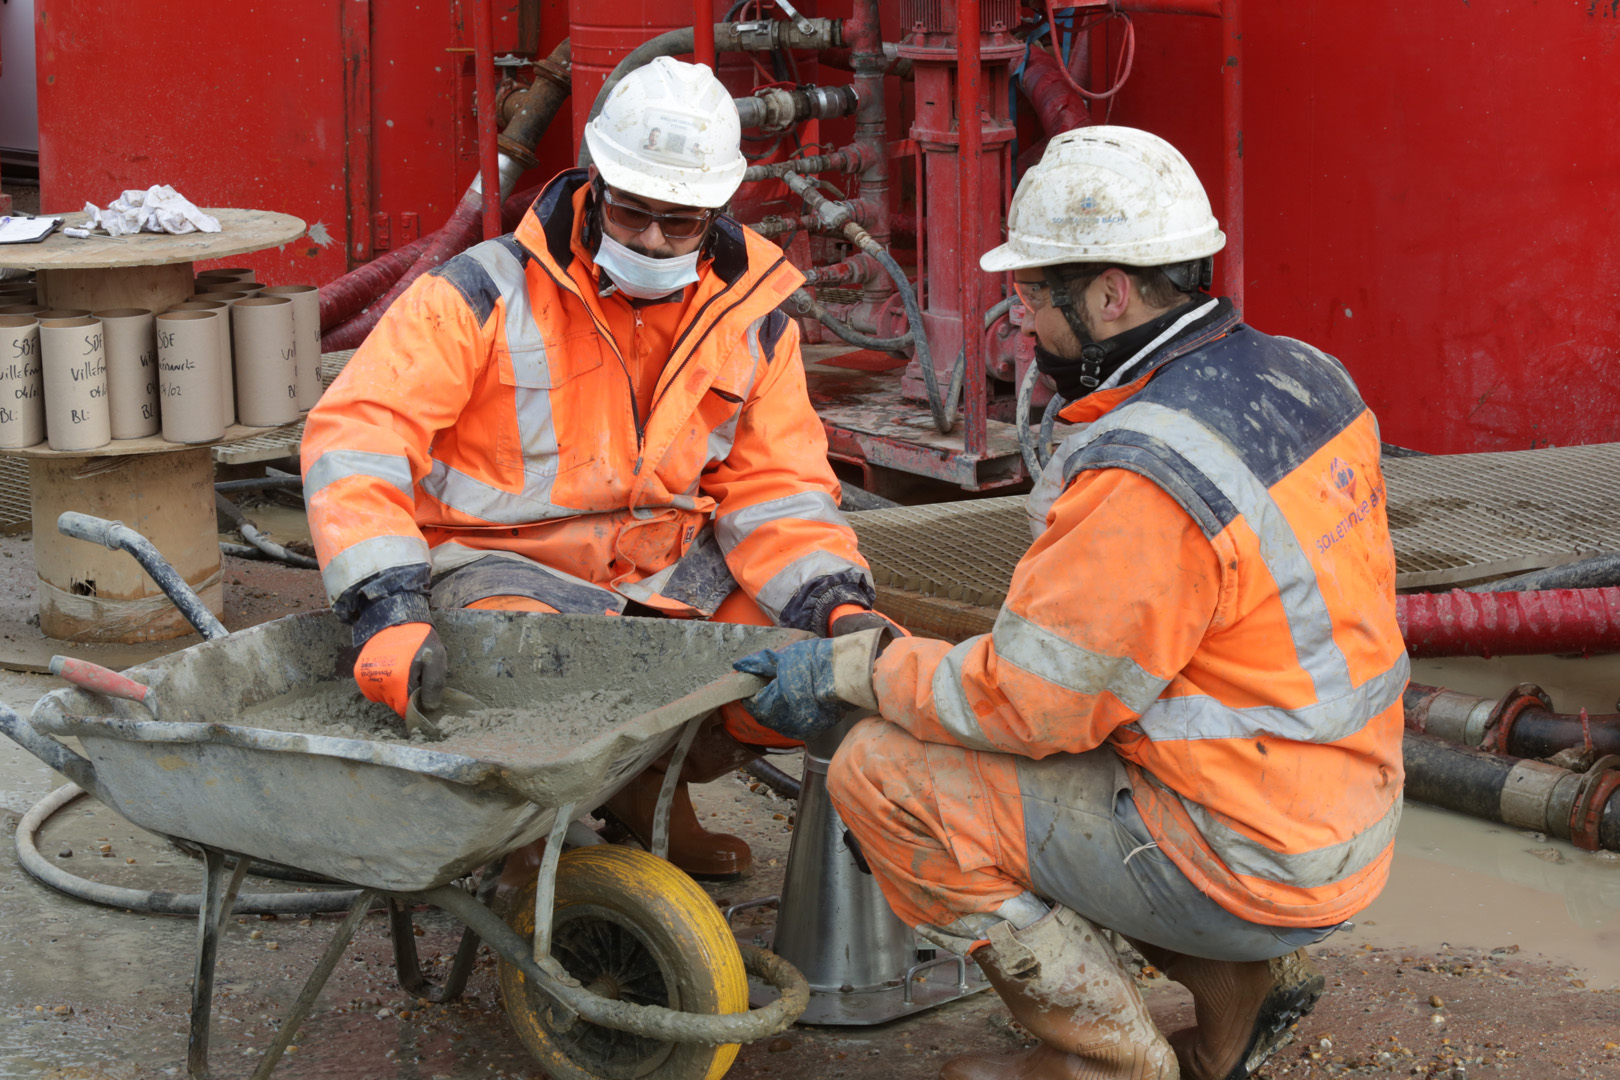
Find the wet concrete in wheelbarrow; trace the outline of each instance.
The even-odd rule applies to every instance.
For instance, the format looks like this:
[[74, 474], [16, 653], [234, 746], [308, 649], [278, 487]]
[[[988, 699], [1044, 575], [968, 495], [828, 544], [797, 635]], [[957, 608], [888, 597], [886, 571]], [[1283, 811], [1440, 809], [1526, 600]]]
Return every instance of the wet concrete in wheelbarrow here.
[[[1620, 860], [1424, 807], [1408, 807], [1389, 889], [1349, 930], [1312, 950], [1328, 977], [1328, 995], [1260, 1076], [1620, 1077]], [[0, 1080], [134, 1080], [183, 1076], [195, 921], [98, 908], [54, 893], [21, 871], [10, 839], [21, 813], [62, 781], [9, 741], [0, 740]], [[397, 988], [384, 917], [368, 917], [276, 1076], [436, 1080], [539, 1076], [500, 1009], [492, 955], [485, 951], [461, 1003], [427, 1006]], [[869, 1029], [804, 1029], [744, 1047], [729, 1076], [923, 1080], [957, 1052], [1015, 1050], [1026, 1044], [1003, 1006], [989, 992], [900, 1022]], [[219, 958], [212, 1057], [216, 1078], [246, 1077], [335, 929], [339, 916], [228, 919]], [[53, 820], [39, 841], [44, 856], [100, 881], [194, 892], [202, 877], [194, 859], [90, 802], [79, 802]], [[748, 880], [708, 889], [721, 906], [778, 891], [791, 837], [793, 804], [739, 773], [693, 792], [707, 825], [747, 836], [755, 849], [756, 871]], [[1493, 695], [1528, 677], [1549, 687], [1559, 708], [1610, 707], [1620, 680], [1617, 662], [1537, 659], [1417, 664], [1416, 679]], [[308, 607], [320, 591], [315, 574], [233, 560], [227, 575], [227, 624], [245, 625]], [[418, 942], [430, 978], [447, 967], [460, 933], [443, 914], [425, 912]], [[1190, 998], [1160, 977], [1143, 982], [1150, 1007], [1166, 1031], [1191, 1023]], [[56, 683], [45, 677], [0, 674], [0, 699], [23, 711]], [[284, 891], [284, 883], [257, 881], [253, 889]], [[796, 773], [796, 758], [776, 760]]]

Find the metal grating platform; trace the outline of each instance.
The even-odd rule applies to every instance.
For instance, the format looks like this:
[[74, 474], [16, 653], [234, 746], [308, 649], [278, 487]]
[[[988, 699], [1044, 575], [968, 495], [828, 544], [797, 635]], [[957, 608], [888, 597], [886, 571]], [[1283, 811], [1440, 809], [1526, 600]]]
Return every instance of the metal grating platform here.
[[[1389, 493], [1389, 516], [1396, 555], [1398, 588], [1457, 586], [1620, 549], [1620, 443], [1593, 446], [1484, 454], [1384, 459], [1383, 466]], [[960, 616], [959, 606], [995, 609], [1003, 602], [1014, 566], [1031, 541], [1022, 496], [968, 502], [857, 512], [850, 517], [877, 581], [889, 600], [929, 598], [954, 602], [946, 609]]]

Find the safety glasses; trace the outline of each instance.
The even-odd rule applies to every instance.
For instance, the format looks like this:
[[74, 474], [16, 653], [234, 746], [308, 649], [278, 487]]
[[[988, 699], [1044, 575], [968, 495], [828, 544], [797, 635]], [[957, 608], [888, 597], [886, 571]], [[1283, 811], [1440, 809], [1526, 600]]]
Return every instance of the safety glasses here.
[[643, 232], [652, 224], [657, 223], [664, 237], [673, 240], [693, 239], [702, 236], [712, 221], [714, 210], [670, 212], [657, 212], [634, 204], [618, 201], [610, 188], [603, 188], [602, 195], [607, 217], [615, 225], [636, 234]]
[[[1032, 312], [1048, 306], [1051, 301], [1052, 286], [1049, 278], [1038, 281], [1023, 281], [1014, 277], [1013, 282], [1014, 290], [1023, 306]], [[1071, 295], [1077, 297], [1098, 277], [1113, 267], [1105, 265], [1088, 268], [1079, 273], [1060, 278], [1068, 287]]]

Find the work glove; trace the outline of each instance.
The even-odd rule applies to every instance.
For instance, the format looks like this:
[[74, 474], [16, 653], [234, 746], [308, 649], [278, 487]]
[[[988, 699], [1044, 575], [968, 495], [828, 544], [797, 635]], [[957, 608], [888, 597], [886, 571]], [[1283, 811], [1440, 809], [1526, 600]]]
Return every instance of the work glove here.
[[784, 736], [803, 741], [836, 725], [852, 707], [873, 711], [878, 708], [872, 677], [873, 664], [886, 643], [884, 629], [872, 628], [832, 638], [801, 640], [780, 649], [765, 649], [734, 662], [734, 669], [772, 681], [742, 704], [759, 723]]
[[870, 629], [878, 629], [885, 632], [883, 647], [897, 638], [910, 636], [909, 631], [887, 616], [859, 605], [849, 604], [840, 606], [833, 611], [829, 620], [828, 637], [839, 637]]
[[424, 622], [409, 622], [387, 627], [375, 633], [364, 643], [353, 670], [355, 680], [366, 699], [385, 704], [403, 718], [412, 692], [421, 690], [420, 704], [426, 712], [441, 706], [446, 677], [447, 657], [445, 648], [431, 624]]

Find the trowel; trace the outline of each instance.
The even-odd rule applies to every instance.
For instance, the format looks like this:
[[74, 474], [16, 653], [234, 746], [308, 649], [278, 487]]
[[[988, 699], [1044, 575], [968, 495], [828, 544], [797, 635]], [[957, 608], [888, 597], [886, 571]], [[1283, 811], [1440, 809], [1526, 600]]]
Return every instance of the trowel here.
[[410, 695], [404, 719], [408, 735], [421, 731], [430, 741], [438, 741], [444, 737], [437, 722], [446, 716], [459, 716], [485, 707], [480, 700], [467, 693], [448, 687], [443, 690], [438, 707], [422, 707], [420, 688]]

